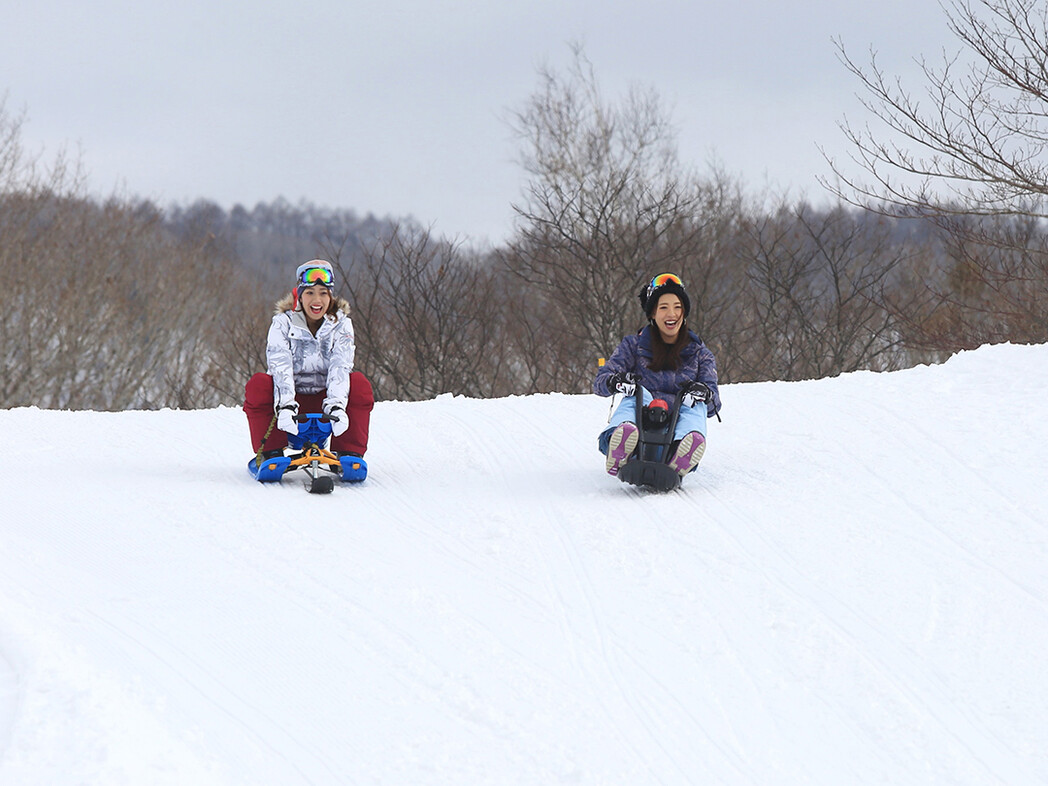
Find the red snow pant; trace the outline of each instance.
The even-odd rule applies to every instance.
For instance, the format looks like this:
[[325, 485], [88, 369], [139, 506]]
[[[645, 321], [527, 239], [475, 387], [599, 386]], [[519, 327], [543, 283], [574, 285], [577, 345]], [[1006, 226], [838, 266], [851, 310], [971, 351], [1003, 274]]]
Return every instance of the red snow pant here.
[[[255, 373], [245, 385], [245, 401], [243, 407], [248, 419], [253, 452], [257, 450], [272, 422], [272, 431], [262, 447], [263, 451], [281, 449], [287, 445], [287, 434], [279, 429], [273, 422], [274, 410], [274, 389], [272, 377], [264, 373]], [[363, 456], [367, 449], [370, 415], [375, 401], [370, 381], [361, 372], [351, 372], [350, 377], [350, 391], [347, 406], [348, 428], [341, 436], [331, 438], [330, 449], [335, 452], [346, 451]], [[296, 394], [300, 414], [321, 413], [326, 391], [313, 394]]]

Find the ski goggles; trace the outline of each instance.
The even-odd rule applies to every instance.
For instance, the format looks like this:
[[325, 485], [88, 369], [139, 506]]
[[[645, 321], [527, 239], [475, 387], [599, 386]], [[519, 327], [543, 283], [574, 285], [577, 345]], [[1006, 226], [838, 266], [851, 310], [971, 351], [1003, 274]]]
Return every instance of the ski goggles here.
[[647, 288], [646, 297], [649, 299], [655, 290], [667, 284], [673, 283], [679, 286], [683, 289], [684, 287], [682, 280], [676, 275], [671, 273], [663, 273], [652, 278]]
[[299, 286], [305, 287], [320, 286], [333, 287], [333, 276], [331, 270], [321, 267], [310, 267], [301, 271], [299, 278]]

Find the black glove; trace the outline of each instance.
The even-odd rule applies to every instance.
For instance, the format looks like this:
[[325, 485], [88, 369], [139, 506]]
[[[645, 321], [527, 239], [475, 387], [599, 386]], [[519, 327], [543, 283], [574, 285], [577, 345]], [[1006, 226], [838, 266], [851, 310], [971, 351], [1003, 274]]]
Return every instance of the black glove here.
[[639, 381], [638, 375], [632, 372], [616, 372], [607, 378], [606, 383], [607, 389], [612, 393], [622, 393], [628, 395], [634, 395], [636, 386]]
[[704, 383], [696, 380], [687, 383], [683, 386], [682, 390], [684, 394], [683, 401], [690, 401], [690, 406], [695, 406], [698, 402], [707, 403], [712, 400], [713, 396], [711, 389]]

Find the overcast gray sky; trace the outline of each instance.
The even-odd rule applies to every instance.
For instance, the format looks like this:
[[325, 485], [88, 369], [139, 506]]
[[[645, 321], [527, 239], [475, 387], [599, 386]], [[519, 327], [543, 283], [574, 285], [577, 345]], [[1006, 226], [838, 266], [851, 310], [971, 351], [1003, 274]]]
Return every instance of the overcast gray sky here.
[[837, 0], [737, 0], [731, 3], [676, 0], [610, 0], [479, 2], [460, 0], [315, 0], [310, 4], [270, 0], [35, 0], [0, 0], [0, 89], [10, 113], [27, 112], [21, 141], [32, 151], [78, 150], [94, 191], [152, 198], [162, 204], [208, 198], [226, 207], [284, 198], [399, 217], [409, 215], [445, 234], [499, 243], [508, 236], [523, 177], [506, 117], [538, 87], [537, 69], [545, 63], [562, 72], [571, 60], [569, 42], [581, 42], [607, 97], [616, 98], [632, 84], [655, 87], [678, 128], [681, 159], [703, 170], [713, 159], [755, 191], [766, 185], [820, 201], [825, 197], [814, 177], [828, 172], [817, 145], [840, 157], [848, 151], [837, 121], [866, 119], [855, 95], [859, 87], [836, 59], [835, 36], [859, 59], [873, 45], [885, 70], [918, 79], [912, 57], [957, 49], [936, 0]]

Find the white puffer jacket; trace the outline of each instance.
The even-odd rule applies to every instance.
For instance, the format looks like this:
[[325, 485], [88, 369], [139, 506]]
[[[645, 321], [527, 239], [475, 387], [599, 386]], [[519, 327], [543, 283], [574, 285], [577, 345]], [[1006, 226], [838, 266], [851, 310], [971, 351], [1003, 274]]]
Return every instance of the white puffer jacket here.
[[327, 388], [323, 406], [325, 414], [333, 407], [346, 408], [355, 351], [354, 332], [347, 305], [334, 316], [326, 315], [315, 337], [309, 329], [302, 311], [283, 310], [274, 315], [268, 332], [266, 354], [268, 370], [274, 381], [274, 400], [276, 408], [295, 402], [295, 393], [316, 393]]

